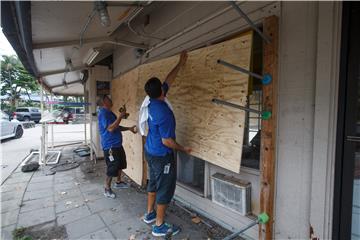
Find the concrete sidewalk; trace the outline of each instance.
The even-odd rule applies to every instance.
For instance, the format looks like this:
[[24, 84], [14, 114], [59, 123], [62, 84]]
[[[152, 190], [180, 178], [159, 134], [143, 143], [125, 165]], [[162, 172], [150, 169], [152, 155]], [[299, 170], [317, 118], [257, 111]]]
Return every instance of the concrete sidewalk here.
[[[30, 149], [39, 149], [40, 144], [41, 130], [41, 124], [38, 124], [33, 128], [24, 129], [24, 135], [18, 139], [14, 139], [14, 138], [2, 140], [0, 146], [1, 171], [0, 179], [2, 184], [5, 180], [13, 171], [18, 165], [29, 153]], [[84, 124], [70, 124], [66, 125], [64, 124], [62, 125], [53, 125], [54, 133], [54, 145], [62, 144], [71, 142], [75, 142], [84, 141]], [[51, 147], [51, 124], [49, 127], [49, 147]], [[87, 127], [88, 136], [90, 136], [89, 131], [89, 127]]]
[[[95, 165], [86, 158], [74, 157], [71, 147], [62, 150], [62, 162], [68, 160], [80, 162], [80, 167], [70, 170], [58, 172], [53, 175], [45, 175], [49, 172], [47, 167], [31, 173], [22, 173], [19, 168], [11, 175], [1, 187], [1, 239], [12, 239], [12, 231], [20, 235], [29, 235], [37, 239], [154, 239], [151, 234], [151, 226], [144, 223], [141, 219], [146, 208], [146, 192], [131, 182], [130, 189], [114, 190], [117, 195], [117, 199], [108, 199], [103, 196], [103, 184], [105, 168], [104, 161], [100, 161]], [[190, 214], [171, 203], [166, 220], [171, 223], [176, 224], [182, 228], [181, 234], [175, 235], [174, 239], [214, 239], [224, 237], [228, 232], [207, 219], [213, 228], [201, 223], [197, 224], [193, 222]]]

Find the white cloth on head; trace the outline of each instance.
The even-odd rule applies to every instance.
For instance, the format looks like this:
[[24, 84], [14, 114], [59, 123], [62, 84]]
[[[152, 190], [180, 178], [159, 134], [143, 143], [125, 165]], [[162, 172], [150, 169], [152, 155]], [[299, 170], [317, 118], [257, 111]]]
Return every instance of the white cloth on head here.
[[[148, 107], [150, 103], [150, 97], [148, 96], [146, 96], [140, 108], [139, 115], [139, 131], [142, 136], [146, 135], [145, 134], [146, 129], [148, 126], [147, 121], [149, 117]], [[165, 102], [172, 111], [173, 111], [172, 105], [171, 104], [167, 98], [165, 96]]]

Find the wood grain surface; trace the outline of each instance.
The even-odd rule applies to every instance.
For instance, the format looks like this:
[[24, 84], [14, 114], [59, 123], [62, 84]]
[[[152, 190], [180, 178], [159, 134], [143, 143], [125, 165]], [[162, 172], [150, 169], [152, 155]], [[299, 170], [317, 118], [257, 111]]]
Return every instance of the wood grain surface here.
[[[190, 52], [188, 59], [183, 69], [182, 68], [168, 94], [169, 101], [173, 104], [176, 121], [176, 127], [177, 141], [181, 144], [192, 147], [193, 151], [192, 155], [237, 173], [240, 171], [245, 117], [244, 111], [215, 104], [211, 102], [214, 97], [245, 106], [248, 87], [249, 76], [223, 66], [217, 63], [218, 58], [249, 70], [251, 61], [252, 40], [253, 32], [247, 32], [239, 37], [217, 44]], [[145, 96], [144, 85], [149, 78], [156, 76], [163, 82], [167, 75], [178, 62], [179, 56], [175, 56], [140, 66], [117, 79], [113, 80], [112, 89], [112, 95], [114, 102], [114, 110], [126, 101], [131, 120], [137, 120], [137, 113]], [[134, 159], [128, 155], [128, 159]], [[134, 161], [141, 163], [138, 159]]]

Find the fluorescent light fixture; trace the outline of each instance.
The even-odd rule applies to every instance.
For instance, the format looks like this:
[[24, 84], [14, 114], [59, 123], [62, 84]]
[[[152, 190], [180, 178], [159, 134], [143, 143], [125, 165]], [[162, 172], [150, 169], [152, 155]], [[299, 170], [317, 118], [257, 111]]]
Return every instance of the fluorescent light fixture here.
[[101, 52], [97, 49], [91, 48], [86, 55], [85, 59], [84, 57], [84, 61], [83, 63], [87, 65], [88, 66], [89, 66], [93, 63], [95, 59], [98, 55]]

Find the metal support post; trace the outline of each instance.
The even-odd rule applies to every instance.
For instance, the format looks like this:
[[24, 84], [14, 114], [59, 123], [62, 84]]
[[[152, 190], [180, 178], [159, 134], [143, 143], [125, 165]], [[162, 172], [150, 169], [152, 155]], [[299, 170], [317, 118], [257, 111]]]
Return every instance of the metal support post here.
[[[45, 141], [45, 123], [42, 122], [41, 125], [41, 130], [42, 128], [41, 135], [41, 141], [39, 155], [39, 164], [41, 164], [45, 163], [45, 147], [44, 149]], [[41, 115], [44, 116], [44, 98], [43, 89], [43, 85], [41, 82], [41, 91], [40, 89], [41, 97], [40, 101], [41, 111]]]
[[230, 1], [230, 3], [234, 9], [238, 12], [240, 16], [244, 18], [246, 22], [250, 25], [251, 28], [259, 34], [266, 43], [270, 43], [271, 41], [271, 39], [260, 30], [251, 20], [241, 9], [236, 3], [235, 1]]
[[[54, 124], [51, 124], [51, 148], [54, 149]], [[53, 112], [53, 104], [51, 104], [50, 107], [50, 111]], [[51, 97], [51, 103], [53, 100], [53, 94], [51, 93], [50, 99]]]
[[84, 112], [84, 132], [85, 142], [84, 140], [85, 145], [88, 145], [87, 136], [87, 119], [86, 104], [87, 102], [85, 94], [86, 94], [86, 87], [85, 83], [83, 84], [84, 88], [84, 106], [83, 104]]
[[93, 159], [96, 165], [96, 157], [94, 158], [93, 150], [92, 137], [92, 118], [91, 109], [89, 106], [88, 110], [89, 108], [90, 125], [89, 123], [90, 127], [89, 126], [90, 130], [90, 145], [89, 143], [90, 151], [90, 160], [93, 161]]

